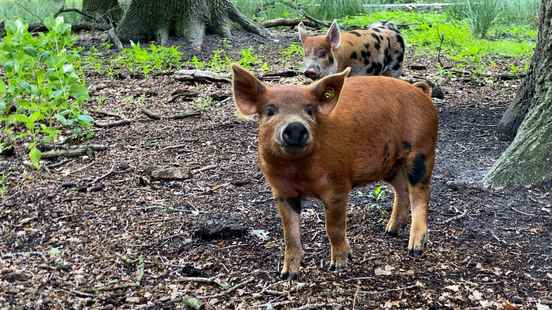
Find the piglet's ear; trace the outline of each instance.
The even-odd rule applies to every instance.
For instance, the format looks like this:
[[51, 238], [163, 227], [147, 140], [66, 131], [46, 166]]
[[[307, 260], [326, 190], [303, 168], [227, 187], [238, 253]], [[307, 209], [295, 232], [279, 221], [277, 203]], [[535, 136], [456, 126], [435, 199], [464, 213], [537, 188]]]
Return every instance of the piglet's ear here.
[[301, 21], [298, 25], [297, 27], [300, 41], [303, 45], [304, 44], [306, 39], [308, 36], [308, 34], [305, 26], [303, 22]]
[[311, 91], [316, 98], [319, 103], [319, 109], [322, 113], [329, 114], [333, 109], [337, 103], [339, 97], [345, 81], [345, 78], [349, 75], [351, 70], [350, 68], [346, 68], [345, 70], [339, 73], [327, 76], [316, 82], [310, 85]]
[[332, 49], [336, 49], [339, 48], [341, 39], [340, 36], [340, 30], [336, 20], [334, 20], [331, 25], [326, 35], [326, 38], [328, 42], [329, 42]]
[[260, 100], [261, 96], [267, 89], [265, 85], [252, 74], [238, 65], [234, 64], [232, 65], [233, 75], [232, 86], [234, 99], [238, 110], [243, 116], [251, 116], [259, 112], [260, 105]]

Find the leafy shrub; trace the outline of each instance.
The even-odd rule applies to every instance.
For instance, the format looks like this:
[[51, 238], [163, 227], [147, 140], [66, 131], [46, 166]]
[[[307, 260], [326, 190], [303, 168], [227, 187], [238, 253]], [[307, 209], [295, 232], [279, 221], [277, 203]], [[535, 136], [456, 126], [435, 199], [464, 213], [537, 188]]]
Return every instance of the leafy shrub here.
[[146, 78], [153, 73], [160, 73], [160, 72], [179, 68], [181, 65], [181, 54], [176, 47], [168, 47], [152, 44], [145, 48], [141, 47], [139, 43], [131, 42], [131, 46], [122, 50], [120, 55], [116, 58], [115, 63], [127, 69], [132, 74], [142, 73]]
[[239, 60], [240, 65], [244, 67], [249, 69], [256, 65], [260, 63], [260, 62], [257, 56], [256, 56], [251, 48], [245, 48], [247, 49], [242, 49], [240, 52], [240, 62]]
[[78, 51], [74, 45], [75, 39], [71, 32], [71, 26], [60, 17], [54, 20], [50, 18], [45, 20], [45, 24], [49, 31], [35, 36], [28, 32], [28, 26], [20, 20], [6, 21], [6, 35], [0, 43], [0, 66], [3, 72], [0, 76], [0, 121], [3, 133], [8, 143], [29, 142], [29, 154], [34, 165], [38, 168], [41, 154], [37, 146], [41, 143], [52, 143], [58, 138], [63, 128], [70, 129], [74, 136], [81, 137], [89, 132], [93, 120], [81, 107], [89, 98], [88, 91], [82, 76]]

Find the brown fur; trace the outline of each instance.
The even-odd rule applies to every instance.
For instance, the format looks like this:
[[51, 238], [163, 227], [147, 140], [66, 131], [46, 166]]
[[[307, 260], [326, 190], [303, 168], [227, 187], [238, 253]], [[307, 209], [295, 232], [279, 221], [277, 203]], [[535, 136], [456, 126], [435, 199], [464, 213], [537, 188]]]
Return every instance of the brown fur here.
[[[408, 249], [416, 253], [421, 252], [427, 231], [427, 208], [430, 196], [430, 181], [434, 160], [437, 135], [437, 113], [428, 94], [428, 88], [422, 85], [416, 86], [400, 80], [379, 76], [368, 76], [345, 78], [349, 71], [329, 76], [308, 86], [266, 86], [244, 70], [236, 66], [234, 70], [234, 94], [237, 107], [243, 114], [259, 114], [259, 161], [261, 169], [270, 185], [283, 221], [286, 249], [282, 273], [285, 278], [297, 273], [303, 254], [300, 238], [298, 213], [292, 211], [288, 198], [312, 197], [320, 199], [324, 202], [326, 214], [326, 228], [331, 245], [331, 265], [337, 269], [345, 267], [347, 258], [351, 251], [346, 236], [346, 208], [348, 195], [352, 188], [380, 180], [386, 181], [393, 185], [395, 195], [392, 214], [386, 230], [391, 233], [397, 233], [400, 227], [405, 224], [409, 206], [412, 211], [412, 222]], [[312, 139], [301, 154], [288, 154], [280, 148], [274, 132], [290, 119], [303, 120], [309, 129]], [[262, 110], [268, 105], [274, 105], [280, 112], [270, 118]], [[312, 119], [305, 115], [305, 106], [316, 106], [317, 111]]]

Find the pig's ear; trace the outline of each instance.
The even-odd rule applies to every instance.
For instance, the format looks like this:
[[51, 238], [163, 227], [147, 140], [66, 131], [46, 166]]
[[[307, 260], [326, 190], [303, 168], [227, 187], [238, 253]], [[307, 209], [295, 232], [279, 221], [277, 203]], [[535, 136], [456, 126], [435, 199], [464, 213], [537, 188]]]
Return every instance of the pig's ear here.
[[331, 48], [334, 49], [338, 48], [340, 45], [340, 30], [336, 20], [334, 20], [331, 25], [326, 35], [326, 39], [330, 44]]
[[298, 25], [297, 27], [300, 41], [303, 45], [305, 41], [305, 40], [308, 36], [308, 34], [305, 26], [303, 22], [301, 21]]
[[317, 99], [319, 103], [319, 110], [323, 113], [328, 114], [332, 111], [336, 104], [339, 97], [345, 81], [345, 78], [349, 75], [351, 70], [350, 68], [346, 68], [344, 71], [331, 75], [327, 76], [316, 82], [310, 85], [311, 91]]
[[234, 99], [238, 110], [243, 116], [251, 116], [258, 113], [260, 105], [260, 97], [267, 89], [265, 85], [253, 75], [249, 72], [236, 64], [232, 64], [233, 75], [232, 86]]

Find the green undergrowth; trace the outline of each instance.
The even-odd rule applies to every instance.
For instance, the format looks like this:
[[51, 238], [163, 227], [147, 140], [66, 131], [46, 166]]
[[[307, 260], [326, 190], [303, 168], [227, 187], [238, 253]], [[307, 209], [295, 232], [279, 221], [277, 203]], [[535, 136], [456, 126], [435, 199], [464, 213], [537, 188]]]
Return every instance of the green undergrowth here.
[[55, 19], [49, 18], [44, 20], [49, 32], [34, 35], [28, 32], [28, 25], [19, 20], [6, 22], [6, 35], [0, 43], [0, 66], [2, 73], [0, 77], [0, 122], [1, 134], [0, 149], [8, 148], [20, 143], [26, 144], [32, 164], [38, 169], [42, 153], [38, 146], [57, 142], [62, 135], [73, 140], [90, 137], [93, 120], [82, 107], [89, 97], [81, 66], [79, 50], [75, 45], [75, 37], [71, 34], [70, 25], [64, 22], [63, 17]]
[[416, 53], [425, 53], [436, 54], [441, 49], [442, 54], [461, 64], [468, 65], [479, 65], [484, 57], [491, 56], [513, 57], [528, 60], [532, 54], [535, 46], [536, 31], [527, 25], [493, 26], [489, 32], [488, 39], [477, 38], [472, 35], [469, 24], [465, 21], [459, 21], [449, 17], [447, 13], [419, 13], [399, 11], [379, 11], [369, 15], [349, 17], [340, 20], [340, 24], [348, 28], [362, 28], [381, 20], [392, 21], [400, 26], [407, 45], [415, 48]]

